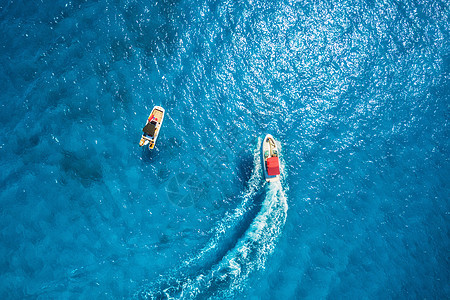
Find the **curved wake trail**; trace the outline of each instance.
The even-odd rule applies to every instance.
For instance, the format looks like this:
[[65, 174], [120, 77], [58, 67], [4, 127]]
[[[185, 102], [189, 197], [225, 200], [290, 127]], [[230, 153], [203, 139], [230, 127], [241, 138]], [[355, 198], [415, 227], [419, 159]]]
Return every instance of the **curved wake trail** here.
[[[251, 200], [255, 197], [259, 190], [262, 177], [261, 165], [259, 163], [259, 147], [253, 151], [253, 163], [254, 167], [250, 178], [248, 182], [248, 188], [240, 197], [242, 200], [232, 213], [227, 212], [223, 219], [217, 224], [213, 231], [213, 235], [205, 247], [202, 248], [197, 255], [189, 259], [182, 264], [183, 267], [191, 267], [192, 265], [204, 260], [204, 259], [221, 245], [221, 241], [225, 238], [227, 232], [238, 224], [244, 217], [246, 213], [250, 210], [252, 202]], [[258, 144], [261, 144], [261, 139], [258, 139]]]
[[169, 276], [140, 292], [137, 297], [147, 299], [175, 299], [218, 298], [228, 298], [243, 290], [251, 273], [264, 268], [266, 261], [273, 251], [286, 219], [288, 206], [284, 190], [281, 182], [268, 183], [265, 187], [265, 197], [260, 210], [244, 234], [225, 255], [209, 268], [192, 275], [188, 275], [188, 270], [205, 262], [218, 253], [221, 244], [229, 232], [241, 222], [251, 207], [253, 199], [261, 189], [262, 174], [258, 148], [254, 152], [254, 169], [247, 190], [242, 195], [242, 200], [238, 207], [231, 213], [226, 215], [214, 229], [212, 237], [204, 248], [195, 256], [183, 262], [180, 268], [172, 272]]
[[234, 248], [227, 253], [218, 264], [205, 274], [200, 274], [195, 278], [189, 280], [183, 284], [182, 291], [178, 298], [185, 299], [194, 299], [198, 297], [216, 297], [223, 298], [232, 297], [237, 292], [242, 291], [249, 276], [252, 272], [263, 269], [268, 258], [275, 248], [276, 242], [282, 231], [283, 226], [285, 222], [288, 208], [286, 198], [280, 182], [270, 183], [266, 186], [266, 196], [261, 210], [250, 226], [246, 233], [239, 241]]

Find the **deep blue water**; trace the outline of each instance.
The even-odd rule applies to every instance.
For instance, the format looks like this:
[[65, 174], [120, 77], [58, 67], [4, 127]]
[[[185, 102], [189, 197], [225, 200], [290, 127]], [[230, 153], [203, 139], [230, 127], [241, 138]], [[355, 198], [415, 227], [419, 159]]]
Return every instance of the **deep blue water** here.
[[[0, 299], [119, 299], [123, 298], [242, 299], [441, 299], [450, 298], [449, 99], [450, 43], [449, 2], [437, 0], [379, 1], [251, 1], [139, 1], [44, 1], [0, 0], [0, 131]], [[263, 184], [258, 144], [267, 132], [280, 141], [283, 171], [281, 184]], [[167, 114], [154, 151], [138, 147], [142, 126], [154, 105], [163, 105]]]

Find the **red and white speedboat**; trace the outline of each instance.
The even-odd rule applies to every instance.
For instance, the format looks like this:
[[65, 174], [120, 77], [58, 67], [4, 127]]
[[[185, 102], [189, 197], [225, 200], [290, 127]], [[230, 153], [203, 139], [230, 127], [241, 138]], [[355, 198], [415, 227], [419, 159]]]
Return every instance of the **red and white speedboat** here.
[[280, 181], [280, 166], [278, 154], [278, 149], [274, 139], [272, 135], [267, 134], [264, 139], [262, 143], [262, 153], [263, 171], [266, 181], [269, 182]]

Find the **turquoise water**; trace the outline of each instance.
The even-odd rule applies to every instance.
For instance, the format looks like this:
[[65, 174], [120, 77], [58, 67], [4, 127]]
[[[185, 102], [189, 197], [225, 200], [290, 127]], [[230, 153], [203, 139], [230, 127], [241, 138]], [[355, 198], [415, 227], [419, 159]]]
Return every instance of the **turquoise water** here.
[[[391, 299], [444, 299], [450, 297], [449, 236], [449, 72], [450, 68], [449, 5], [444, 1], [108, 1], [13, 1], [0, 1], [0, 106], [0, 202], [0, 276], [0, 299], [162, 299], [171, 297], [185, 299]], [[264, 184], [258, 150], [263, 136], [269, 132], [280, 142], [283, 179], [277, 184]], [[154, 151], [138, 147], [142, 127], [154, 104], [166, 108], [164, 124]]]

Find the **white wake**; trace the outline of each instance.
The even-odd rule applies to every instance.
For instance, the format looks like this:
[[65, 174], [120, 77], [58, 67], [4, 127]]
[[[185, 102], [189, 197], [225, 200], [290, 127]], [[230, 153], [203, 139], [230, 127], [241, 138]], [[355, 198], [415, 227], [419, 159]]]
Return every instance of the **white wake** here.
[[[166, 286], [160, 284], [148, 287], [137, 295], [139, 298], [150, 299], [166, 299], [229, 298], [244, 289], [250, 274], [264, 268], [267, 260], [273, 252], [285, 222], [288, 208], [287, 201], [282, 182], [274, 182], [263, 185], [259, 146], [254, 152], [254, 168], [247, 189], [242, 195], [242, 201], [233, 212], [226, 215], [213, 230], [213, 234], [207, 245], [194, 256], [182, 263], [181, 269], [197, 264], [205, 257], [215, 253], [223, 237], [239, 222], [244, 218], [250, 207], [253, 199], [261, 189], [265, 187], [265, 196], [260, 210], [244, 234], [227, 253], [208, 269], [192, 276], [181, 276], [183, 278], [167, 278]], [[180, 272], [171, 273], [180, 276]], [[282, 161], [282, 172], [285, 167]]]

